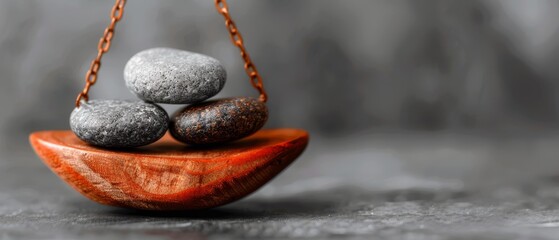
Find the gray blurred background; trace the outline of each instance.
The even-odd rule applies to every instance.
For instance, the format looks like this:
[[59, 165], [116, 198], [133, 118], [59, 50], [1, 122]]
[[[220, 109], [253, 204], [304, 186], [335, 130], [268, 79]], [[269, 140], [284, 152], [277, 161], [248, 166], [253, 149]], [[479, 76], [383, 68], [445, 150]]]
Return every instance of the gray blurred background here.
[[[270, 120], [266, 127], [295, 127], [309, 130], [312, 138], [308, 151], [289, 169], [255, 196], [298, 196], [308, 191], [324, 191], [325, 198], [331, 197], [332, 189], [357, 187], [366, 192], [388, 189], [430, 189], [437, 193], [448, 189], [469, 194], [488, 188], [499, 196], [485, 195], [480, 199], [511, 199], [555, 193], [556, 182], [552, 183], [553, 191], [538, 192], [539, 187], [506, 188], [514, 183], [533, 184], [558, 175], [559, 115], [559, 0], [427, 0], [229, 0], [231, 13], [243, 35], [248, 49], [262, 74], [269, 96]], [[2, 170], [0, 190], [21, 188], [34, 192], [62, 185], [33, 155], [27, 141], [29, 132], [50, 129], [68, 129], [68, 120], [76, 95], [84, 85], [84, 74], [96, 52], [97, 42], [107, 24], [112, 0], [0, 0], [0, 149], [5, 157], [0, 160]], [[222, 18], [209, 0], [169, 0], [163, 1], [129, 0], [110, 52], [105, 56], [98, 83], [91, 89], [92, 98], [133, 99], [123, 80], [123, 67], [131, 56], [144, 49], [163, 46], [203, 53], [221, 60], [228, 72], [228, 81], [220, 97], [256, 95], [244, 73], [238, 50], [231, 45]], [[538, 224], [543, 214], [536, 213], [530, 224]], [[37, 172], [43, 174], [41, 179], [23, 178]], [[555, 212], [544, 219], [556, 222]], [[70, 189], [50, 190], [69, 194]], [[171, 112], [177, 107], [165, 106]]]
[[[470, 183], [497, 178], [508, 180], [506, 172], [512, 177], [553, 174], [559, 168], [551, 142], [557, 138], [559, 103], [559, 34], [559, 1], [550, 0], [452, 1], [353, 0], [349, 1], [324, 0], [286, 1], [233, 0], [230, 4], [232, 14], [244, 36], [247, 47], [263, 76], [270, 98], [271, 117], [267, 127], [295, 127], [309, 130], [313, 139], [309, 148], [309, 156], [300, 162], [301, 167], [291, 171], [296, 176], [339, 177], [343, 182], [352, 177], [360, 182], [365, 176], [383, 180], [392, 175], [408, 175], [451, 177]], [[0, 145], [3, 152], [31, 152], [27, 142], [28, 134], [36, 130], [68, 129], [68, 117], [73, 108], [74, 98], [84, 85], [84, 74], [96, 52], [97, 42], [107, 24], [112, 0], [99, 1], [35, 0], [0, 0]], [[118, 26], [112, 49], [104, 59], [98, 83], [91, 89], [92, 98], [134, 99], [123, 82], [123, 66], [131, 56], [144, 49], [163, 46], [203, 53], [221, 60], [228, 72], [228, 82], [220, 97], [257, 95], [245, 76], [238, 50], [231, 45], [221, 16], [217, 14], [211, 0], [163, 1], [131, 0], [127, 6], [124, 19]], [[6, 164], [42, 167], [34, 157], [24, 160], [0, 161]], [[495, 170], [491, 166], [508, 166], [497, 175], [485, 176]], [[387, 144], [392, 150], [378, 149], [378, 142]], [[171, 113], [177, 106], [165, 106]], [[409, 147], [399, 146], [409, 142]]]
[[[245, 37], [248, 48], [264, 77], [265, 85], [270, 95], [271, 120], [268, 127], [300, 127], [324, 136], [339, 136], [377, 129], [393, 129], [443, 131], [479, 130], [485, 132], [542, 131], [558, 127], [559, 100], [558, 96], [559, 18], [559, 2], [551, 0], [451, 1], [421, 1], [365, 0], [337, 1], [333, 0], [271, 1], [244, 0], [231, 2], [232, 14]], [[24, 139], [30, 131], [42, 129], [66, 129], [75, 94], [83, 87], [83, 76], [96, 52], [97, 41], [108, 21], [108, 12], [113, 1], [32, 1], [1, 0], [0, 5], [0, 103], [1, 110], [0, 127], [3, 139]], [[104, 60], [99, 82], [92, 90], [92, 98], [134, 98], [125, 87], [122, 74], [124, 64], [133, 54], [147, 48], [165, 46], [203, 53], [219, 59], [226, 67], [230, 77], [221, 96], [256, 95], [244, 73], [238, 50], [231, 45], [221, 17], [215, 11], [212, 1], [203, 0], [175, 1], [129, 1], [123, 21], [118, 26], [113, 48]]]

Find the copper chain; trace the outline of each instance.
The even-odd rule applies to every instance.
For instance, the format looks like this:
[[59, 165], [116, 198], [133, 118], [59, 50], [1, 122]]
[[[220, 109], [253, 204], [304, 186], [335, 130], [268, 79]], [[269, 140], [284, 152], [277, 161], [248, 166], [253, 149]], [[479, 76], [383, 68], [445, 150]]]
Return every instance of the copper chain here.
[[103, 36], [100, 40], [98, 44], [98, 52], [96, 58], [92, 62], [89, 69], [86, 74], [85, 79], [86, 83], [84, 89], [78, 95], [75, 104], [78, 108], [82, 99], [88, 101], [89, 97], [88, 93], [92, 85], [96, 83], [98, 76], [98, 72], [101, 66], [101, 60], [104, 53], [108, 52], [111, 46], [111, 42], [114, 35], [117, 22], [121, 20], [123, 16], [124, 7], [126, 3], [126, 0], [116, 0], [110, 14], [111, 22], [105, 30]]
[[225, 24], [230, 35], [232, 43], [240, 49], [241, 55], [245, 63], [244, 68], [246, 72], [250, 79], [252, 86], [258, 90], [260, 94], [259, 100], [266, 103], [267, 99], [267, 94], [264, 88], [261, 76], [260, 75], [245, 48], [243, 39], [241, 34], [235, 24], [230, 15], [228, 6], [226, 0], [215, 0], [215, 5], [218, 11], [225, 19]]
[[[126, 0], [116, 0], [111, 12], [111, 22], [104, 32], [103, 36], [100, 40], [98, 46], [98, 53], [95, 59], [93, 60], [85, 78], [86, 84], [83, 90], [78, 95], [75, 104], [79, 108], [81, 100], [88, 101], [89, 97], [88, 93], [92, 85], [96, 84], [98, 72], [101, 66], [101, 61], [103, 54], [109, 51], [112, 39], [115, 33], [116, 23], [122, 19], [125, 3], [126, 5]], [[244, 67], [246, 72], [250, 79], [252, 85], [259, 91], [260, 95], [259, 99], [263, 102], [267, 102], [267, 94], [264, 89], [262, 79], [250, 57], [244, 46], [242, 35], [238, 30], [229, 13], [228, 6], [226, 0], [215, 0], [216, 7], [219, 13], [224, 16], [226, 25], [233, 44], [239, 48], [241, 52], [241, 56], [245, 62]]]

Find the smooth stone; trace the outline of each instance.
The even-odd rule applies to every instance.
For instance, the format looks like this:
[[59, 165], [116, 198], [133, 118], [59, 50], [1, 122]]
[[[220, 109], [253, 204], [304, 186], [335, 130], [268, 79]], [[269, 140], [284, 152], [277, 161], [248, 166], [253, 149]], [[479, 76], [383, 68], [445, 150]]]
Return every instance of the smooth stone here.
[[203, 101], [218, 94], [224, 86], [226, 79], [226, 71], [219, 61], [211, 57], [204, 55], [176, 49], [166, 48], [153, 48], [138, 53], [129, 60], [125, 67], [124, 73], [124, 77], [126, 84], [130, 91], [137, 95], [141, 99], [156, 103], [179, 104], [189, 104]]
[[171, 135], [179, 141], [193, 145], [201, 145], [222, 143], [237, 140], [251, 135], [259, 130], [266, 123], [268, 116], [268, 110], [265, 104], [253, 98], [242, 97], [236, 98], [220, 99], [188, 106], [178, 111], [171, 117], [170, 130]]
[[168, 128], [168, 116], [164, 109], [154, 104], [137, 101], [109, 100], [93, 100], [86, 103], [82, 103], [80, 107], [73, 110], [70, 117], [70, 126], [72, 131], [82, 140], [95, 146], [111, 148], [136, 147], [147, 145], [156, 141], [162, 137], [166, 132]]

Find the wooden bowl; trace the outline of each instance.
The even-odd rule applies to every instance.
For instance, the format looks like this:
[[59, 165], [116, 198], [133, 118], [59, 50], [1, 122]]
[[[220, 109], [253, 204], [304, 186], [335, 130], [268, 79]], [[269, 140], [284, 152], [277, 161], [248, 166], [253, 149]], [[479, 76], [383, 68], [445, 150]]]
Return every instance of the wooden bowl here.
[[71, 131], [46, 131], [33, 133], [30, 137], [30, 141], [36, 152], [53, 172], [79, 192], [88, 198], [99, 203], [114, 206], [147, 210], [190, 210], [211, 208], [232, 202], [248, 195], [266, 183], [283, 170], [301, 154], [308, 143], [308, 133], [302, 130], [290, 129], [276, 129], [274, 130], [262, 130], [247, 138], [229, 144], [205, 148], [188, 146], [178, 142], [167, 135], [157, 142], [145, 147], [133, 149], [104, 149], [91, 146], [77, 138]]

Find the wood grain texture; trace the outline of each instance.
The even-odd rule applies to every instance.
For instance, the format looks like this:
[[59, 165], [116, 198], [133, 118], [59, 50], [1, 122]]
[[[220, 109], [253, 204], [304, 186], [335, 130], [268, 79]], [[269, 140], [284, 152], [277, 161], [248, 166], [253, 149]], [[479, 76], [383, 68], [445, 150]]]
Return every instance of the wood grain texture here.
[[302, 130], [290, 129], [277, 129], [273, 130], [262, 130], [245, 139], [225, 145], [201, 148], [188, 146], [178, 142], [167, 135], [154, 144], [142, 148], [109, 150], [95, 147], [81, 141], [70, 131], [46, 131], [33, 133], [30, 137], [30, 142], [37, 153], [51, 170], [75, 189], [90, 199], [102, 204], [130, 208], [149, 210], [188, 210], [212, 208], [235, 201], [255, 191], [279, 173], [297, 158], [303, 151], [308, 143], [308, 133]]

